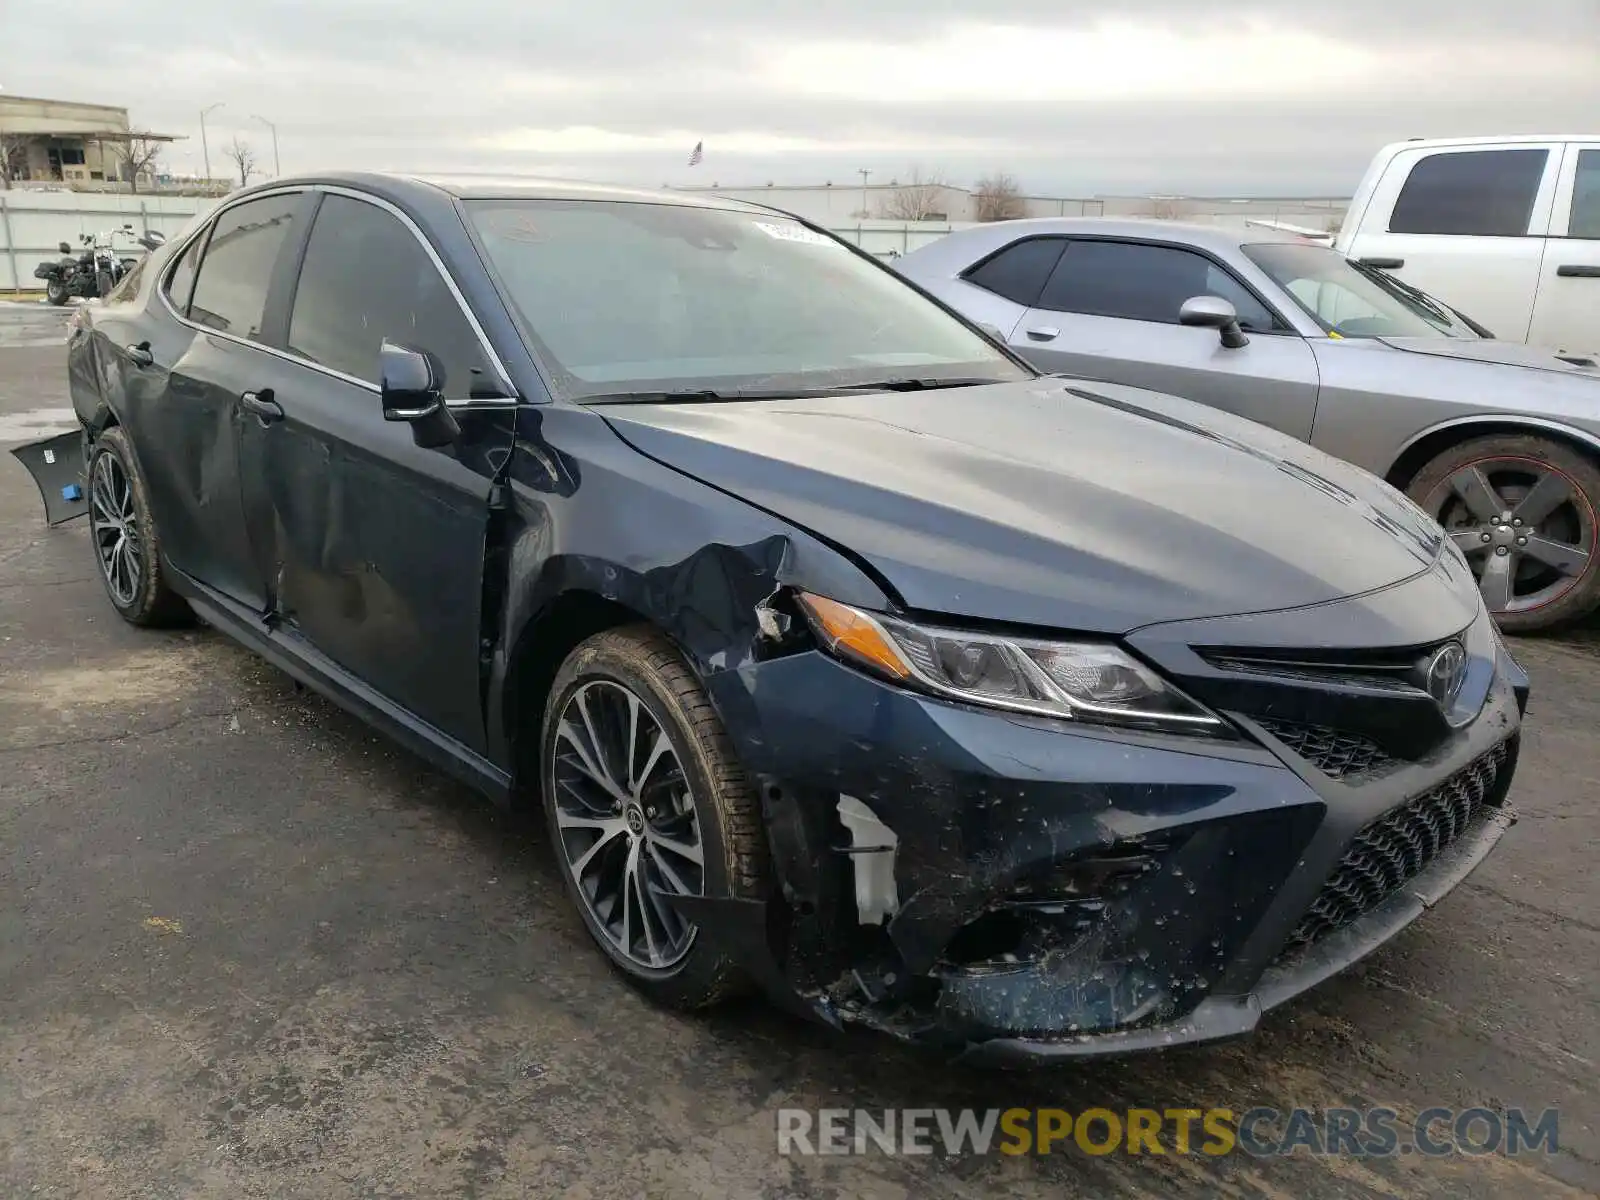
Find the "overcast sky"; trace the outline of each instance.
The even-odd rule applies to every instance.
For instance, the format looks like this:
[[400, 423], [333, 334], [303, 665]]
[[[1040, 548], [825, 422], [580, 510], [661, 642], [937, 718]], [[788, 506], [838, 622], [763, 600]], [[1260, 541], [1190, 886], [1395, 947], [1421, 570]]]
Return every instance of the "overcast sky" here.
[[[223, 174], [220, 147], [236, 135], [251, 142], [270, 173], [272, 139], [255, 114], [277, 123], [284, 173], [327, 167], [510, 171], [646, 183], [859, 183], [859, 167], [881, 182], [916, 169], [967, 185], [986, 170], [1007, 169], [1031, 192], [1073, 195], [1113, 192], [1348, 194], [1377, 145], [1411, 136], [1517, 132], [1600, 132], [1600, 0], [1129, 0], [1103, 5], [1046, 0], [351, 0], [0, 0], [0, 85], [9, 93], [126, 105], [136, 126], [187, 136], [169, 155], [180, 171], [201, 170], [200, 108], [224, 101], [208, 120], [213, 174]], [[685, 160], [701, 138], [706, 160], [691, 171]]]

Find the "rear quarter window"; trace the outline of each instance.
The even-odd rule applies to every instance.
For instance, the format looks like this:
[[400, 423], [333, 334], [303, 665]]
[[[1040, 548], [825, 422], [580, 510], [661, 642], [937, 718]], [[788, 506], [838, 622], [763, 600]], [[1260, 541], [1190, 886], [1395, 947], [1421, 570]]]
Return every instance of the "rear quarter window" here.
[[1067, 242], [1059, 238], [1031, 238], [1011, 244], [967, 271], [964, 276], [966, 282], [1018, 304], [1031, 307], [1038, 298], [1062, 254]]

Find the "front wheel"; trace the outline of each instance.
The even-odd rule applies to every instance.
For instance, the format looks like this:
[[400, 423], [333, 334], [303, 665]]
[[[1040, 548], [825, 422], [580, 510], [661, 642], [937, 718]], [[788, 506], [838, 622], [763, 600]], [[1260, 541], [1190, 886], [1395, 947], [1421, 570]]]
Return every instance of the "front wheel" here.
[[1547, 630], [1575, 622], [1600, 607], [1600, 518], [1600, 468], [1586, 455], [1563, 442], [1534, 435], [1497, 435], [1474, 439], [1449, 448], [1427, 463], [1412, 481], [1407, 493], [1441, 523], [1471, 564], [1488, 607], [1506, 632], [1524, 633]]
[[91, 539], [105, 590], [117, 612], [129, 623], [141, 626], [167, 626], [184, 623], [191, 615], [186, 603], [169, 589], [165, 581], [158, 534], [151, 513], [148, 490], [132, 454], [127, 437], [119, 426], [105, 430], [96, 442], [89, 462], [89, 518]]
[[673, 895], [755, 898], [764, 895], [768, 876], [766, 845], [758, 801], [734, 755], [726, 733], [694, 674], [666, 638], [648, 626], [632, 626], [600, 633], [577, 646], [561, 667], [550, 693], [542, 728], [541, 782], [550, 835], [567, 888], [596, 944], [628, 981], [658, 1003], [681, 1010], [700, 1009], [745, 989], [746, 981], [734, 960], [673, 907]]
[[65, 306], [69, 297], [69, 293], [66, 283], [58, 276], [53, 276], [47, 280], [46, 291], [46, 296], [48, 303], [54, 306]]

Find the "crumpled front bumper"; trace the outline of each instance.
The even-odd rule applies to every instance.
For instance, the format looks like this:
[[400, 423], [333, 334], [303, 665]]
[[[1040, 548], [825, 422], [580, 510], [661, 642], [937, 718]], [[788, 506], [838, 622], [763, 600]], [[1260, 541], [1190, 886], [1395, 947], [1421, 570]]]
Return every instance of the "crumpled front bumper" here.
[[[1250, 742], [1110, 731], [947, 704], [880, 683], [813, 651], [712, 674], [707, 683], [747, 769], [759, 781], [780, 901], [685, 901], [688, 914], [731, 947], [776, 1001], [830, 1025], [862, 1024], [985, 1063], [1011, 1063], [1136, 1051], [1236, 1036], [1252, 1030], [1264, 1012], [1362, 957], [1420, 915], [1479, 862], [1514, 819], [1502, 803], [1512, 775], [1524, 679], [1499, 678], [1479, 719], [1426, 762], [1407, 765], [1360, 793]], [[1502, 743], [1510, 748], [1476, 821], [1402, 888], [1352, 923], [1288, 954], [1283, 947], [1370, 813], [1452, 779]]]

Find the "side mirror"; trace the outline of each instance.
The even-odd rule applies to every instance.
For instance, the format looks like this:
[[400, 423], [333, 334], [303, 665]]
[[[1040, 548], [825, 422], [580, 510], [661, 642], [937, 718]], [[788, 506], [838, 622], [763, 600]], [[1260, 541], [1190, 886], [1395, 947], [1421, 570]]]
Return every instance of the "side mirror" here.
[[444, 371], [437, 358], [429, 352], [390, 342], [385, 338], [379, 349], [379, 374], [383, 415], [386, 420], [410, 423], [416, 445], [425, 448], [437, 448], [453, 443], [460, 434], [459, 426], [444, 400]]
[[1203, 295], [1190, 298], [1182, 304], [1179, 314], [1179, 325], [1195, 327], [1213, 328], [1219, 330], [1222, 347], [1229, 349], [1238, 349], [1248, 345], [1248, 339], [1240, 327], [1235, 307], [1231, 302], [1216, 296]]

